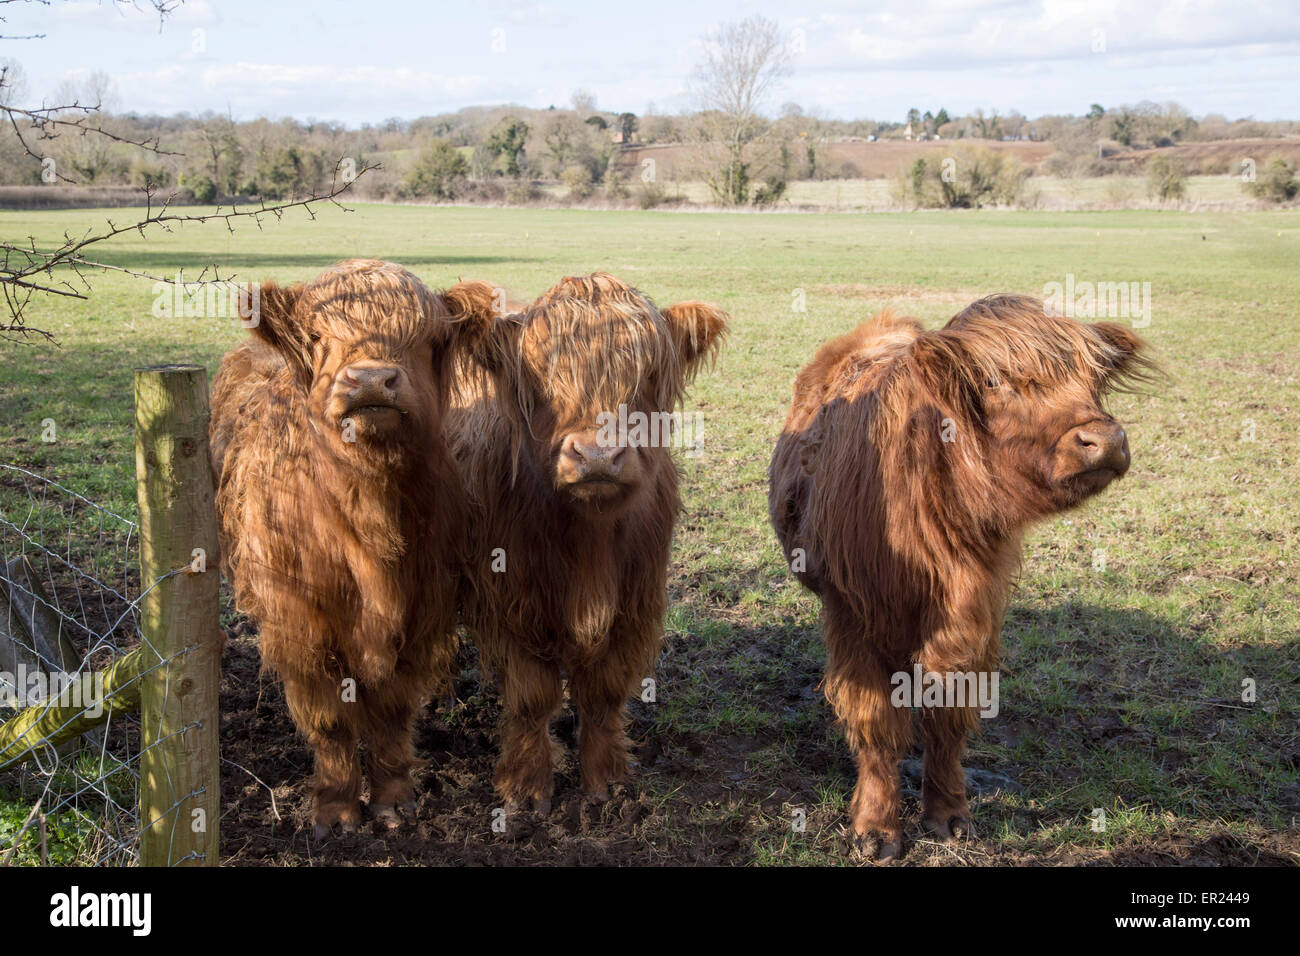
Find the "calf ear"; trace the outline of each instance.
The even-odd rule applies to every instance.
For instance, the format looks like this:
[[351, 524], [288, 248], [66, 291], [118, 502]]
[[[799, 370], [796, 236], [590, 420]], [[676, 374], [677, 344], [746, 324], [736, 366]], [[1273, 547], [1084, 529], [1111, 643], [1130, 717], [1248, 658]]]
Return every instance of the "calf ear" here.
[[1147, 343], [1125, 326], [1112, 323], [1096, 323], [1090, 327], [1099, 340], [1096, 358], [1102, 370], [1103, 387], [1121, 391], [1134, 389], [1162, 377], [1159, 367], [1149, 356]]
[[495, 394], [495, 402], [504, 418], [512, 419], [528, 406], [519, 352], [519, 339], [524, 323], [520, 309], [509, 302], [503, 289], [481, 281], [459, 282], [438, 297], [452, 319], [451, 360], [451, 388], [454, 396], [468, 406], [480, 401], [489, 390]]
[[911, 346], [909, 372], [914, 380], [918, 405], [924, 405], [937, 411], [936, 421], [942, 424], [942, 419], [951, 418], [956, 429], [982, 421], [985, 414], [984, 392], [997, 373], [993, 370], [983, 367], [962, 343], [959, 337], [944, 330], [919, 333]]
[[730, 318], [726, 312], [715, 306], [695, 300], [667, 306], [660, 311], [671, 329], [678, 352], [682, 359], [685, 378], [689, 381], [703, 364], [714, 360], [727, 333]]
[[296, 315], [296, 308], [302, 293], [302, 285], [280, 286], [273, 282], [264, 282], [240, 293], [240, 314], [253, 336], [274, 349], [283, 357], [299, 382], [309, 388], [312, 378], [312, 342], [310, 334]]
[[519, 323], [510, 315], [511, 309], [504, 289], [482, 281], [462, 281], [437, 296], [453, 322], [450, 341], [456, 349], [467, 355], [484, 369], [495, 372], [501, 369], [509, 352], [509, 341], [512, 330]]

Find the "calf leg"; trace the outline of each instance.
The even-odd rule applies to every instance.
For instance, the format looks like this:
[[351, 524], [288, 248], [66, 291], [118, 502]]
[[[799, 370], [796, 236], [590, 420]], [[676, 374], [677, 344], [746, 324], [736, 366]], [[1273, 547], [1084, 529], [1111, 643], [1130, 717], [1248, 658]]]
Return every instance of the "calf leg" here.
[[940, 629], [927, 640], [919, 659], [924, 672], [940, 675], [975, 675], [975, 686], [965, 685], [966, 698], [959, 707], [956, 700], [944, 700], [945, 706], [922, 708], [921, 721], [924, 748], [922, 798], [924, 826], [941, 841], [973, 835], [962, 762], [969, 733], [977, 728], [979, 710], [969, 695], [979, 687], [979, 678], [995, 670], [997, 662], [997, 631], [1000, 624], [1000, 610], [996, 602], [971, 600], [948, 626]]
[[924, 744], [922, 796], [924, 825], [931, 834], [942, 840], [961, 838], [973, 834], [961, 760], [966, 746], [966, 739], [976, 713], [973, 708], [941, 707], [923, 709], [921, 723]]
[[283, 683], [291, 717], [314, 751], [315, 771], [312, 818], [316, 837], [323, 837], [330, 827], [338, 823], [345, 831], [355, 829], [360, 819], [360, 801], [361, 770], [357, 752], [359, 715], [357, 704], [343, 701], [340, 684], [326, 675], [286, 675]]
[[866, 856], [886, 861], [897, 856], [901, 849], [899, 762], [910, 741], [913, 718], [909, 709], [893, 706], [890, 699], [889, 670], [864, 642], [861, 626], [829, 605], [825, 623], [828, 652], [825, 694], [845, 729], [846, 737], [857, 764], [858, 775], [851, 806], [852, 831], [856, 850]]
[[554, 787], [554, 765], [557, 747], [550, 733], [550, 721], [562, 703], [562, 684], [558, 665], [541, 660], [523, 649], [507, 650], [497, 669], [500, 678], [504, 709], [502, 724], [502, 749], [494, 777], [494, 786], [506, 801], [508, 809], [518, 808], [529, 798], [538, 812], [548, 812]]
[[856, 760], [858, 774], [850, 810], [855, 848], [865, 856], [886, 860], [899, 856], [901, 845], [899, 762], [910, 741], [913, 715], [905, 708], [895, 708], [889, 703], [888, 685], [879, 684], [874, 676], [865, 682], [860, 674], [850, 678], [840, 675], [833, 681], [828, 677], [827, 695], [844, 725], [848, 742]]
[[400, 823], [399, 810], [410, 813], [414, 808], [414, 782], [410, 771], [417, 761], [412, 742], [414, 720], [421, 702], [420, 688], [412, 682], [398, 679], [385, 686], [381, 691], [363, 691], [363, 714], [368, 747], [367, 770], [370, 786], [369, 812], [382, 825], [396, 828]]
[[614, 641], [604, 655], [590, 664], [574, 668], [570, 675], [570, 691], [579, 716], [579, 749], [583, 791], [600, 799], [607, 796], [610, 784], [626, 780], [629, 774], [629, 742], [626, 732], [627, 715], [626, 703], [644, 676], [646, 655], [632, 640], [626, 643]]

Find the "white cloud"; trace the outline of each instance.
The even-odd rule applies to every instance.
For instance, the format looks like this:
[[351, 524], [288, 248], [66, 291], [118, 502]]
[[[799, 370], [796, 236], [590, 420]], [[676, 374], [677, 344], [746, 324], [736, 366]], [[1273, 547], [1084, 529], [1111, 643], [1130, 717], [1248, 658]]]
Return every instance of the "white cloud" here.
[[445, 75], [403, 67], [352, 66], [348, 67], [236, 63], [203, 68], [201, 81], [206, 88], [232, 92], [246, 91], [275, 96], [295, 95], [308, 91], [319, 91], [331, 96], [358, 92], [377, 93], [436, 93], [459, 94], [471, 92], [482, 85], [482, 77], [477, 75]]
[[1284, 4], [1266, 3], [1251, 16], [1224, 0], [1166, 0], [1143, 8], [1110, 0], [1083, 3], [1076, 0], [1046, 0], [1040, 3], [935, 2], [889, 3], [882, 12], [869, 15], [831, 14], [810, 25], [805, 67], [813, 70], [884, 69], [964, 70], [981, 64], [1123, 57], [1122, 66], [1144, 65], [1141, 58], [1179, 51], [1223, 50], [1268, 44], [1268, 55], [1300, 54], [1300, 19]]
[[[367, 114], [376, 120], [392, 115], [415, 115], [451, 109], [493, 94], [493, 89], [480, 74], [443, 74], [401, 66], [324, 66], [293, 64], [268, 64], [241, 61], [211, 65], [175, 64], [144, 72], [120, 75], [117, 79], [126, 102], [138, 102], [137, 96], [163, 101], [149, 109], [197, 111], [196, 100], [228, 102], [237, 115], [246, 118], [258, 115], [330, 116]], [[196, 88], [210, 95], [195, 98]]]

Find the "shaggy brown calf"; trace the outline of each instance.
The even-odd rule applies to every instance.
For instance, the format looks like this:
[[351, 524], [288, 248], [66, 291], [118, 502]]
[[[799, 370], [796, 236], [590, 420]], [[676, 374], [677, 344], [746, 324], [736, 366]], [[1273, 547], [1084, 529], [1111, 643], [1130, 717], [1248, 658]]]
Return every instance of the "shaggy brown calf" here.
[[[770, 466], [769, 516], [798, 579], [821, 596], [828, 656], [824, 691], [844, 727], [859, 770], [851, 811], [857, 849], [887, 859], [900, 850], [898, 761], [911, 741], [913, 714], [891, 698], [893, 676], [919, 666], [925, 674], [987, 674], [998, 666], [998, 637], [1012, 578], [1020, 564], [1022, 535], [1031, 522], [1076, 506], [1127, 472], [1130, 454], [1124, 429], [1101, 407], [1104, 392], [1148, 377], [1153, 370], [1139, 339], [1124, 327], [1105, 323], [1089, 325], [1046, 314], [1036, 299], [1005, 295], [977, 300], [936, 332], [887, 313], [824, 345], [796, 379], [793, 404]], [[924, 824], [941, 839], [971, 832], [961, 762], [967, 733], [977, 725], [977, 708], [950, 706], [922, 707]]]
[[305, 286], [260, 285], [260, 318], [251, 338], [224, 357], [213, 386], [211, 439], [224, 570], [235, 587], [238, 607], [259, 622], [263, 663], [282, 679], [291, 716], [315, 752], [314, 824], [318, 838], [334, 823], [351, 830], [360, 820], [359, 738], [367, 738], [370, 808], [380, 823], [395, 827], [412, 796], [412, 722], [434, 684], [446, 674], [455, 653], [455, 588], [465, 547], [465, 503], [441, 430], [455, 357], [491, 328], [492, 288], [483, 283], [463, 283], [438, 296], [397, 264], [358, 260], [341, 263]]
[[[727, 325], [724, 312], [693, 301], [659, 309], [645, 296], [610, 275], [564, 279], [517, 318], [510, 334], [497, 337], [487, 361], [511, 382], [498, 395], [473, 395], [450, 418], [453, 447], [473, 507], [476, 550], [462, 601], [462, 620], [479, 647], [485, 666], [497, 677], [503, 699], [502, 750], [493, 782], [511, 809], [530, 801], [539, 813], [549, 810], [556, 748], [548, 726], [562, 704], [565, 677], [579, 717], [580, 764], [584, 791], [599, 796], [628, 774], [625, 702], [650, 672], [660, 642], [665, 608], [665, 581], [672, 531], [680, 506], [677, 469], [666, 443], [638, 441], [635, 414], [671, 413], [700, 364], [716, 352]], [[621, 409], [633, 428], [618, 436], [608, 428]]]

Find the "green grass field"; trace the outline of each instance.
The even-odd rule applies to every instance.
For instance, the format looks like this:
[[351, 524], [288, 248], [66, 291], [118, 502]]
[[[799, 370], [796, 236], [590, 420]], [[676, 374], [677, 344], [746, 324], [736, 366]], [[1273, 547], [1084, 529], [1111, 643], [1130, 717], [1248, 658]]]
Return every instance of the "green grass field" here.
[[[966, 765], [1010, 776], [1024, 791], [988, 793], [975, 805], [976, 843], [952, 849], [920, 840], [915, 802], [907, 809], [908, 862], [1300, 862], [1300, 700], [1300, 573], [1300, 482], [1296, 440], [1300, 400], [1300, 213], [986, 212], [822, 216], [361, 206], [228, 232], [218, 224], [123, 240], [96, 253], [103, 261], [166, 275], [214, 264], [245, 279], [308, 279], [339, 258], [362, 255], [399, 261], [436, 286], [475, 276], [503, 284], [515, 298], [532, 298], [565, 274], [610, 270], [666, 303], [689, 297], [715, 301], [732, 312], [734, 328], [716, 369], [701, 376], [686, 405], [705, 414], [705, 457], [682, 460], [686, 494], [670, 578], [669, 637], [654, 704], [634, 708], [637, 734], [658, 741], [636, 787], [653, 810], [636, 835], [658, 851], [635, 859], [701, 859], [776, 864], [843, 862], [842, 815], [853, 783], [847, 752], [816, 689], [821, 663], [817, 602], [787, 575], [766, 516], [766, 467], [788, 403], [793, 375], [820, 343], [888, 304], [939, 325], [974, 297], [1001, 290], [1041, 295], [1045, 283], [1078, 280], [1151, 282], [1152, 318], [1146, 334], [1172, 378], [1149, 395], [1116, 397], [1111, 408], [1129, 430], [1135, 463], [1127, 478], [1089, 505], [1033, 530], [1004, 631], [1000, 713], [973, 742]], [[243, 334], [233, 319], [155, 319], [149, 282], [112, 273], [96, 278], [90, 300], [42, 301], [30, 319], [58, 336], [58, 343], [0, 344], [0, 459], [47, 474], [117, 512], [134, 512], [131, 379], [133, 366], [191, 360], [211, 368]], [[102, 219], [103, 212], [0, 213], [4, 235], [49, 245]], [[40, 441], [43, 419], [56, 422], [57, 442]], [[399, 838], [389, 837], [392, 859], [407, 859]], [[806, 831], [791, 828], [794, 810], [806, 813]], [[1247, 679], [1258, 688], [1254, 703], [1241, 700]], [[1095, 808], [1105, 811], [1104, 831], [1091, 826]]]

